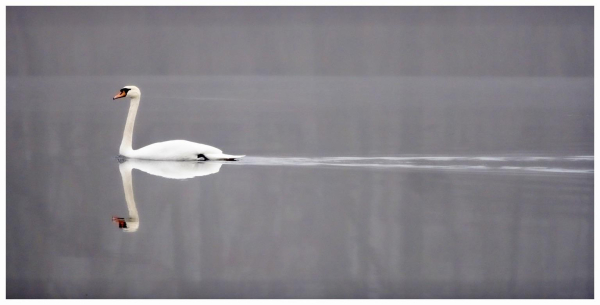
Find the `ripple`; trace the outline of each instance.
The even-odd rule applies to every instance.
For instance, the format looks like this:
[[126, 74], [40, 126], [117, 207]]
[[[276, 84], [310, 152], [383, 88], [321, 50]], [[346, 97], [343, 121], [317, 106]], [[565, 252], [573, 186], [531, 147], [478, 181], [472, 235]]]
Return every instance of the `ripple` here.
[[364, 168], [397, 169], [454, 171], [473, 172], [506, 173], [543, 173], [566, 174], [593, 174], [593, 156], [525, 156], [521, 155], [515, 156], [425, 156], [412, 155], [406, 156], [355, 157], [351, 156], [321, 157], [247, 157], [233, 164], [238, 165], [269, 166], [308, 166]]

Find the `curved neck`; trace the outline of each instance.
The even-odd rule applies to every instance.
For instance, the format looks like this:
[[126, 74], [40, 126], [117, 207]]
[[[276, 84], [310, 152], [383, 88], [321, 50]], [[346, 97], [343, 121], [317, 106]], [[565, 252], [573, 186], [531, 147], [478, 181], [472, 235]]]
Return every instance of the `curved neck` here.
[[132, 146], [133, 129], [138, 108], [139, 106], [140, 98], [139, 96], [131, 99], [130, 106], [126, 122], [122, 141], [120, 147], [119, 153], [124, 156], [128, 156], [129, 153], [133, 151]]

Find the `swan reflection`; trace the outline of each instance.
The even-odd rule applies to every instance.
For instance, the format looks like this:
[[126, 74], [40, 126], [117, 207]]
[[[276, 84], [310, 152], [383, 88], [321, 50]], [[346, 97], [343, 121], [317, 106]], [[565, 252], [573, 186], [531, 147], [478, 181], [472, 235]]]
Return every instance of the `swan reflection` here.
[[138, 230], [140, 221], [134, 197], [132, 181], [132, 171], [134, 168], [152, 175], [158, 176], [171, 179], [186, 179], [214, 174], [220, 171], [222, 163], [218, 162], [193, 162], [171, 161], [157, 161], [126, 159], [119, 159], [119, 169], [121, 176], [125, 195], [125, 199], [129, 213], [128, 217], [112, 217], [112, 221], [117, 224], [119, 228], [126, 232], [135, 232]]

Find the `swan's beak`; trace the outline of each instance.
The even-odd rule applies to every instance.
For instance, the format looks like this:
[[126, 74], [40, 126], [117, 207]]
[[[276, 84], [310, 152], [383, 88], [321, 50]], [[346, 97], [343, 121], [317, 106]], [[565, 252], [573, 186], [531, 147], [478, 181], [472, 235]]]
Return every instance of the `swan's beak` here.
[[114, 100], [125, 97], [126, 96], [126, 92], [122, 91], [123, 92], [120, 92], [116, 95], [113, 97], [113, 101]]

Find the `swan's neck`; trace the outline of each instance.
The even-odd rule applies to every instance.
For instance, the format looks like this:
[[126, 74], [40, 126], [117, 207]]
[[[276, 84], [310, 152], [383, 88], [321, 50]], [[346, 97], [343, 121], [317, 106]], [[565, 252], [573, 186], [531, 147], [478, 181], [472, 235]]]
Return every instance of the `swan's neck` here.
[[124, 156], [128, 156], [133, 151], [132, 146], [132, 142], [133, 132], [135, 120], [139, 105], [140, 97], [136, 97], [131, 99], [130, 106], [127, 118], [123, 135], [122, 144], [121, 142], [119, 153]]

